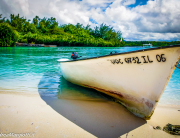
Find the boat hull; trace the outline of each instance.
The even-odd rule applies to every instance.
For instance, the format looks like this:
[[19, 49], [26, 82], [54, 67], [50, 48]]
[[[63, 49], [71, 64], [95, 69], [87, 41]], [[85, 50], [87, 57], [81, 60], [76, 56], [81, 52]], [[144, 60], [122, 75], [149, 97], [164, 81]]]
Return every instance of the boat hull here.
[[115, 98], [130, 111], [134, 114], [145, 119], [150, 119], [151, 116], [171, 76], [175, 68], [176, 63], [180, 57], [180, 47], [179, 46], [175, 47], [161, 48], [153, 49], [136, 51], [132, 52], [122, 53], [93, 58], [71, 61], [66, 61], [60, 62], [60, 65], [63, 76], [65, 79], [75, 84], [95, 89], [99, 91], [107, 94]]

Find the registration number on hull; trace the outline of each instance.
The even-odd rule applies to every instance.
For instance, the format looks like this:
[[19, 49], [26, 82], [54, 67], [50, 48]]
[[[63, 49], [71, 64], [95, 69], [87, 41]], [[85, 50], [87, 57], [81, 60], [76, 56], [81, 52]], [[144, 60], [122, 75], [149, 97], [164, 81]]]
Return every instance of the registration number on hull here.
[[[125, 63], [130, 64], [134, 64], [149, 63], [153, 63], [154, 61], [150, 59], [150, 57], [148, 54], [147, 56], [135, 57], [129, 57], [122, 59], [118, 58], [120, 59], [111, 59], [107, 61], [111, 61], [112, 64], [124, 64]], [[159, 62], [166, 62], [166, 59], [165, 54], [159, 54], [161, 55], [157, 54], [156, 56], [156, 60]]]

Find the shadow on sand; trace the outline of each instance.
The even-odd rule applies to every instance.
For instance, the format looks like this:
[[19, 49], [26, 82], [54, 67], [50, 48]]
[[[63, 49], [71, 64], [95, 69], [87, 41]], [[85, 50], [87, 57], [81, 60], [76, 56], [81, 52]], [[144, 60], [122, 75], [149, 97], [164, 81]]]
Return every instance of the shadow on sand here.
[[47, 72], [42, 78], [39, 83], [38, 88], [39, 93], [42, 99], [57, 112], [69, 120], [90, 133], [98, 137], [109, 138], [116, 138], [132, 130], [137, 128], [146, 123], [146, 121], [142, 119], [137, 117], [131, 113], [125, 108], [121, 105], [112, 101], [110, 97], [103, 94], [94, 90], [78, 86], [68, 82], [64, 79], [60, 73], [56, 72]]

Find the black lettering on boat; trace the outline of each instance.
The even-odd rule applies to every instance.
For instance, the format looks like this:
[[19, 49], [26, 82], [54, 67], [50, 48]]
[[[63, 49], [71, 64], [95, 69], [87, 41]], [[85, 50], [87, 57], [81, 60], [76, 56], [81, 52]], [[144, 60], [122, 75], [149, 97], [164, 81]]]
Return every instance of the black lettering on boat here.
[[[125, 63], [129, 64], [132, 63], [137, 64], [141, 64], [142, 63], [139, 58], [140, 57], [127, 57], [129, 58], [124, 58]], [[162, 62], [160, 61], [165, 62], [166, 61], [166, 57], [165, 59], [164, 54], [160, 54], [162, 55], [156, 55], [156, 58], [158, 62]], [[142, 62], [145, 63], [152, 63], [153, 61], [149, 59], [151, 58], [147, 55], [148, 56], [141, 56], [141, 59], [142, 57], [144, 61]], [[123, 64], [122, 60], [120, 59], [112, 59], [110, 60], [112, 64]]]
[[119, 61], [118, 59], [116, 63], [119, 64], [119, 63], [122, 64], [124, 63], [120, 61], [122, 60], [120, 58]]
[[141, 56], [144, 60], [143, 64], [144, 63], [149, 63], [145, 60], [147, 59], [145, 57], [147, 56]]
[[120, 59], [114, 59], [110, 60], [112, 64], [120, 64], [118, 63], [122, 64], [124, 63], [120, 61], [122, 60]]
[[148, 55], [146, 56], [141, 56], [144, 60], [143, 64], [144, 63], [152, 63], [154, 61], [151, 61]]
[[125, 58], [125, 60], [124, 58], [125, 62], [129, 64], [129, 63], [133, 63], [131, 62], [131, 58]]
[[150, 63], [154, 62], [149, 59], [149, 56], [147, 56], [149, 63]]
[[140, 62], [138, 57], [136, 57], [137, 61], [137, 64], [141, 64], [141, 62]]
[[136, 63], [136, 57], [134, 57], [133, 56], [132, 61], [135, 61], [132, 63]]
[[164, 54], [161, 54], [161, 58], [162, 62], [165, 62], [166, 61], [166, 57], [165, 59]]
[[164, 54], [158, 55], [157, 53], [156, 58], [158, 62], [165, 62], [166, 61], [166, 57], [165, 59]]
[[116, 59], [112, 59], [114, 60], [110, 60], [112, 64], [115, 64], [116, 63]]
[[156, 55], [156, 58], [158, 62], [161, 62], [161, 56], [160, 55]]

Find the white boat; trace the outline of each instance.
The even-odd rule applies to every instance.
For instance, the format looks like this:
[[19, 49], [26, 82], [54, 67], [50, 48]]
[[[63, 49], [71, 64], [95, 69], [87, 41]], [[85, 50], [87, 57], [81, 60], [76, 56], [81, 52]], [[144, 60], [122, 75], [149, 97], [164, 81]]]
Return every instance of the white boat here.
[[160, 98], [163, 93], [168, 82], [180, 58], [180, 44], [175, 46], [170, 46], [159, 48], [155, 48], [145, 49], [136, 51], [121, 53], [117, 53], [109, 55], [83, 59], [73, 60], [59, 60], [62, 73], [64, 78], [72, 83], [86, 87], [92, 88], [109, 95], [119, 100], [119, 102], [135, 115], [145, 119], [150, 119], [157, 104]]
[[152, 47], [153, 45], [149, 43], [150, 44], [143, 44], [143, 46], [148, 46]]

